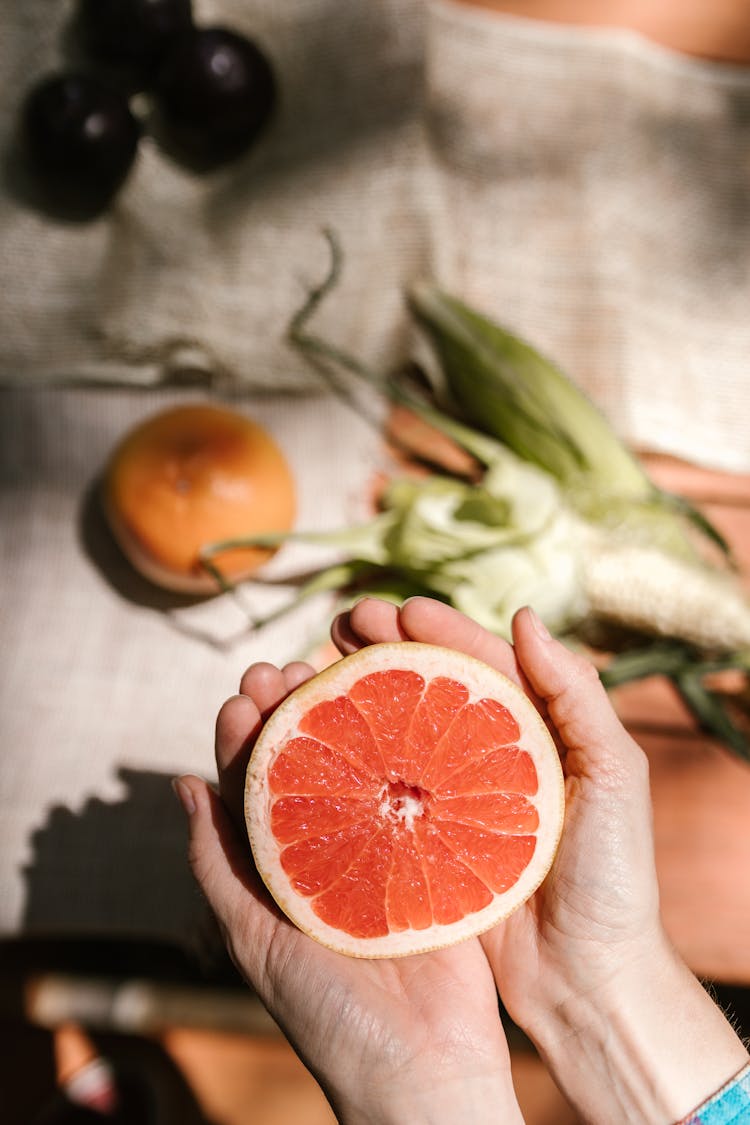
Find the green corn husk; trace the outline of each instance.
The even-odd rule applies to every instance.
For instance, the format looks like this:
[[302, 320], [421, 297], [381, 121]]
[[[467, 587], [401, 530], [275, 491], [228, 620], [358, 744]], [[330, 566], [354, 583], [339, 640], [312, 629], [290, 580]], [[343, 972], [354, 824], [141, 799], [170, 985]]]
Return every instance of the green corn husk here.
[[520, 456], [551, 472], [565, 487], [578, 488], [583, 478], [598, 493], [637, 500], [649, 500], [655, 490], [647, 475], [616, 436], [600, 411], [555, 365], [527, 343], [431, 284], [420, 283], [409, 291], [409, 306], [434, 346], [450, 390], [459, 407], [471, 422], [503, 441]]
[[434, 347], [449, 391], [459, 411], [473, 424], [508, 445], [517, 455], [549, 472], [564, 488], [567, 501], [590, 521], [639, 537], [677, 555], [696, 558], [696, 531], [729, 559], [729, 545], [708, 520], [687, 502], [656, 487], [595, 405], [553, 362], [503, 327], [428, 283], [420, 283], [409, 290], [409, 306]]

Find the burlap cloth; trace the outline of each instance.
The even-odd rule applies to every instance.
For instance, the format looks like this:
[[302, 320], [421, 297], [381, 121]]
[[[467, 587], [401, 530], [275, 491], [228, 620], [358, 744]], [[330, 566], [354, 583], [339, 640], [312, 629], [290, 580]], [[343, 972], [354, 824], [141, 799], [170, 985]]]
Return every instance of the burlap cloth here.
[[[278, 117], [263, 143], [241, 163], [206, 177], [194, 177], [145, 141], [132, 177], [107, 216], [85, 227], [54, 223], [25, 205], [8, 159], [0, 210], [0, 380], [0, 421], [3, 659], [0, 719], [0, 934], [103, 933], [194, 941], [204, 909], [185, 869], [183, 829], [166, 782], [186, 768], [211, 775], [214, 713], [252, 659], [283, 661], [315, 648], [326, 628], [331, 603], [320, 599], [263, 632], [223, 646], [243, 624], [231, 599], [190, 606], [163, 598], [132, 575], [105, 534], [92, 490], [109, 448], [126, 426], [169, 401], [242, 389], [242, 407], [270, 427], [290, 457], [300, 488], [299, 527], [336, 526], [364, 514], [368, 481], [384, 460], [378, 434], [358, 413], [322, 389], [318, 377], [282, 342], [287, 319], [326, 265], [320, 226], [335, 226], [347, 258], [341, 288], [318, 317], [318, 330], [382, 368], [406, 356], [413, 344], [401, 287], [426, 273], [527, 336], [559, 360], [595, 398], [629, 441], [730, 470], [750, 469], [750, 417], [743, 394], [750, 341], [750, 75], [746, 69], [685, 60], [626, 33], [559, 28], [421, 0], [217, 0], [194, 4], [200, 22], [223, 22], [260, 39], [276, 63], [283, 95]], [[58, 65], [65, 11], [36, 0], [5, 16], [0, 44], [1, 128], [7, 143], [23, 91], [36, 76]], [[143, 387], [187, 369], [217, 381], [210, 390], [184, 392]], [[321, 554], [297, 546], [279, 554], [269, 572], [273, 580], [301, 571]], [[283, 589], [251, 588], [259, 613], [287, 596]], [[70, 383], [114, 380], [133, 388], [71, 388]]]

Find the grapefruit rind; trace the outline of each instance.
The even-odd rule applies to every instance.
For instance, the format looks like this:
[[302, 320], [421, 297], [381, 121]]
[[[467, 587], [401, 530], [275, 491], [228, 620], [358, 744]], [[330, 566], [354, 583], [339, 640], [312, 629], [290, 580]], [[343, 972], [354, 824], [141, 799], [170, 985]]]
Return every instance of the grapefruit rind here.
[[[258, 872], [277, 905], [300, 930], [335, 951], [358, 958], [384, 958], [404, 956], [449, 946], [490, 929], [511, 914], [539, 888], [552, 864], [562, 832], [564, 809], [564, 782], [558, 751], [540, 714], [520, 688], [497, 670], [468, 655], [433, 645], [407, 641], [372, 645], [338, 661], [293, 692], [268, 719], [253, 749], [246, 775], [244, 806], [249, 840]], [[325, 922], [313, 911], [312, 900], [295, 890], [280, 863], [280, 846], [271, 830], [271, 810], [274, 799], [269, 786], [269, 774], [282, 747], [297, 734], [300, 721], [316, 703], [347, 693], [360, 678], [378, 671], [397, 669], [415, 670], [426, 679], [438, 676], [452, 676], [467, 686], [471, 701], [490, 698], [509, 708], [521, 729], [517, 745], [531, 756], [537, 771], [538, 789], [533, 801], [541, 813], [533, 856], [512, 888], [494, 895], [489, 905], [448, 924], [434, 923], [425, 929], [408, 929], [373, 938], [356, 937]]]

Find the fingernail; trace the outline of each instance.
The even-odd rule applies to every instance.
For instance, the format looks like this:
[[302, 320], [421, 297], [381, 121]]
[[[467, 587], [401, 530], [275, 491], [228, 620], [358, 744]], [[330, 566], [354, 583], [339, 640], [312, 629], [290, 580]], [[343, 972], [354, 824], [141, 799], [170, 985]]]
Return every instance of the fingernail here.
[[538, 637], [542, 640], [547, 641], [551, 639], [551, 635], [544, 623], [534, 610], [530, 607], [528, 607], [529, 618]]
[[195, 813], [196, 807], [192, 792], [188, 786], [179, 778], [174, 778], [171, 783], [174, 792], [178, 800], [187, 816], [191, 816]]

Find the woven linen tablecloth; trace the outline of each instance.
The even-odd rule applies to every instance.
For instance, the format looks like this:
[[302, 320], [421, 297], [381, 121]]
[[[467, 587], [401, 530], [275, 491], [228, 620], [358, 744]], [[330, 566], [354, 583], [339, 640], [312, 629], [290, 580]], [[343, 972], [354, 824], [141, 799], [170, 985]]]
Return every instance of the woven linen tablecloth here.
[[[184, 829], [166, 782], [187, 768], [211, 776], [213, 716], [252, 659], [284, 661], [314, 649], [325, 633], [331, 602], [320, 598], [264, 631], [228, 644], [243, 622], [231, 597], [190, 605], [162, 596], [131, 573], [105, 532], [96, 503], [96, 479], [115, 440], [134, 421], [175, 400], [227, 397], [271, 429], [290, 458], [300, 489], [299, 527], [338, 527], [365, 514], [369, 482], [385, 460], [377, 429], [341, 399], [284, 343], [284, 326], [327, 264], [321, 226], [335, 227], [346, 256], [341, 285], [315, 320], [318, 331], [381, 369], [407, 358], [416, 344], [402, 288], [428, 274], [548, 351], [586, 388], [631, 443], [729, 470], [750, 469], [750, 416], [743, 400], [750, 343], [750, 75], [746, 69], [683, 59], [627, 33], [564, 28], [488, 14], [456, 3], [413, 0], [252, 0], [196, 1], [198, 22], [227, 24], [258, 39], [275, 62], [282, 94], [277, 118], [261, 143], [239, 163], [202, 177], [186, 172], [146, 139], [133, 174], [108, 214], [88, 225], [59, 224], [29, 207], [13, 174], [7, 174], [0, 199], [0, 527], [3, 556], [0, 608], [3, 642], [0, 714], [0, 934], [127, 934], [190, 942], [205, 910], [184, 865]], [[34, 0], [7, 17], [0, 42], [0, 130], [7, 149], [24, 88], [60, 63], [69, 8]], [[279, 553], [267, 573], [273, 579], [295, 574], [322, 557], [297, 545]], [[248, 595], [261, 613], [288, 595], [285, 589], [251, 586]], [[185, 371], [209, 384], [189, 391], [154, 386]]]

